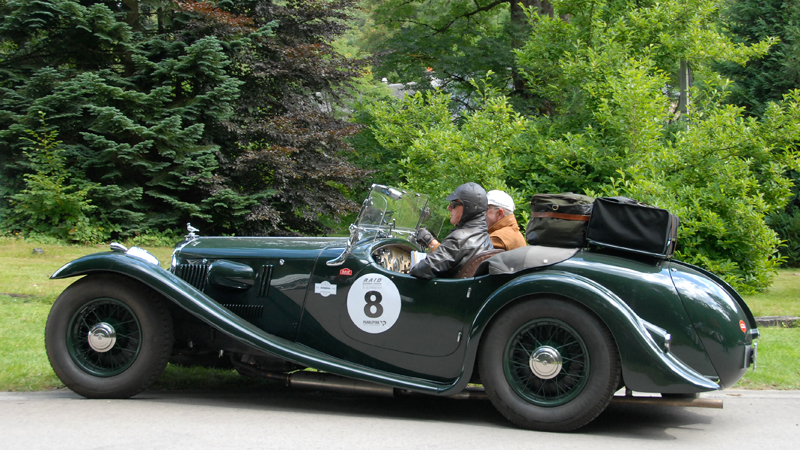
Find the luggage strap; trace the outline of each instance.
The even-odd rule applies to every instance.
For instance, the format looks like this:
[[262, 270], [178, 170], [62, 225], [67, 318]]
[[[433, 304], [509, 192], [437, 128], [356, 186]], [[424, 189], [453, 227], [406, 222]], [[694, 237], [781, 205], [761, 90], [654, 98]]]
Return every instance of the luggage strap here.
[[568, 220], [581, 221], [589, 221], [590, 217], [589, 215], [584, 215], [570, 214], [551, 212], [533, 212], [530, 217], [536, 218], [547, 217], [552, 218], [556, 218]]

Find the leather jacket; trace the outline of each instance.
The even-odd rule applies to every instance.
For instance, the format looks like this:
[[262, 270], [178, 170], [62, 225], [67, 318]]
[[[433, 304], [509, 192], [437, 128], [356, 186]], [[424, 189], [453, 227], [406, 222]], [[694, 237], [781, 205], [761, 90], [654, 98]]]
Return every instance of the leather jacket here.
[[419, 263], [411, 269], [410, 274], [415, 277], [425, 279], [453, 277], [471, 258], [484, 251], [492, 250], [493, 246], [487, 228], [485, 210], [468, 219], [463, 219], [453, 231], [442, 241], [438, 247]]

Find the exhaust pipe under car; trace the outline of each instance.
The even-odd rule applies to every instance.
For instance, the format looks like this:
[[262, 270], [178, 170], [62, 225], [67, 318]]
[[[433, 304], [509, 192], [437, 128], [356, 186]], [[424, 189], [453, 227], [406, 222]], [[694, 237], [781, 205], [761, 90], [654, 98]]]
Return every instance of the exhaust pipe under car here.
[[[421, 394], [411, 391], [359, 380], [352, 379], [321, 372], [298, 371], [288, 375], [284, 375], [286, 385], [298, 389], [336, 392], [348, 395], [366, 395], [386, 397], [409, 396], [431, 396], [427, 394]], [[692, 407], [723, 409], [723, 399], [695, 398], [649, 397], [616, 396], [610, 401], [615, 404], [629, 404]], [[487, 400], [488, 396], [482, 387], [469, 387], [457, 394], [445, 398], [461, 400]]]
[[[287, 386], [303, 390], [336, 392], [347, 395], [363, 395], [383, 397], [414, 396], [430, 396], [430, 394], [422, 394], [408, 390], [396, 388], [366, 381], [343, 377], [328, 373], [299, 370], [291, 373], [279, 373], [263, 370], [248, 364], [242, 364], [234, 359], [234, 365], [241, 371], [245, 370], [248, 376], [260, 377], [280, 381]], [[720, 409], [724, 406], [721, 399], [666, 397], [635, 397], [628, 391], [625, 396], [613, 396], [611, 402], [617, 404], [643, 404], [669, 406], [715, 408]], [[461, 400], [487, 400], [488, 397], [483, 387], [469, 386], [462, 391], [454, 395], [445, 398]]]

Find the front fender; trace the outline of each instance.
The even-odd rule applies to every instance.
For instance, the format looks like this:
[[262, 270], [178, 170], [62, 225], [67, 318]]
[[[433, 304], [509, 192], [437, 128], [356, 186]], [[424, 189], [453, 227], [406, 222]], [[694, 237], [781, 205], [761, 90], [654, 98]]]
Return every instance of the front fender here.
[[469, 335], [470, 341], [479, 339], [484, 330], [494, 316], [509, 303], [527, 297], [542, 295], [563, 297], [578, 303], [592, 311], [608, 327], [616, 343], [621, 361], [623, 378], [627, 387], [640, 392], [686, 393], [718, 390], [719, 386], [687, 365], [657, 344], [646, 327], [657, 328], [647, 323], [615, 294], [594, 281], [572, 273], [560, 271], [546, 271], [522, 276], [511, 280], [489, 296], [473, 321]]
[[205, 294], [163, 268], [126, 254], [115, 252], [105, 252], [86, 256], [67, 264], [54, 273], [51, 278], [58, 279], [97, 273], [116, 273], [133, 278], [152, 288], [202, 321], [248, 346], [296, 363], [343, 376], [388, 385], [393, 387], [440, 395], [452, 395], [462, 389], [466, 382], [458, 379], [451, 383], [443, 383], [411, 377], [398, 375], [362, 366], [336, 358], [289, 340], [267, 333], [235, 315]]

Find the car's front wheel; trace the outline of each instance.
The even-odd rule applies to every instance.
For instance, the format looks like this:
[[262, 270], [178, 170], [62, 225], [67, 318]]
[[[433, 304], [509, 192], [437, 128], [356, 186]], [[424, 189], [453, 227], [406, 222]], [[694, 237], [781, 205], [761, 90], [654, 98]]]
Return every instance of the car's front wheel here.
[[487, 393], [493, 404], [508, 420], [523, 428], [545, 431], [570, 431], [586, 425], [605, 409], [617, 387], [620, 375], [620, 364], [617, 350], [610, 332], [591, 312], [570, 301], [557, 299], [535, 299], [519, 303], [500, 313], [490, 325], [482, 342], [479, 357], [479, 371]]
[[45, 347], [53, 370], [65, 385], [75, 392], [88, 398], [125, 398], [135, 395], [150, 386], [164, 370], [171, 352], [173, 341], [172, 322], [163, 298], [137, 281], [119, 275], [100, 274], [88, 276], [74, 283], [59, 296], [49, 314], [45, 329]]

